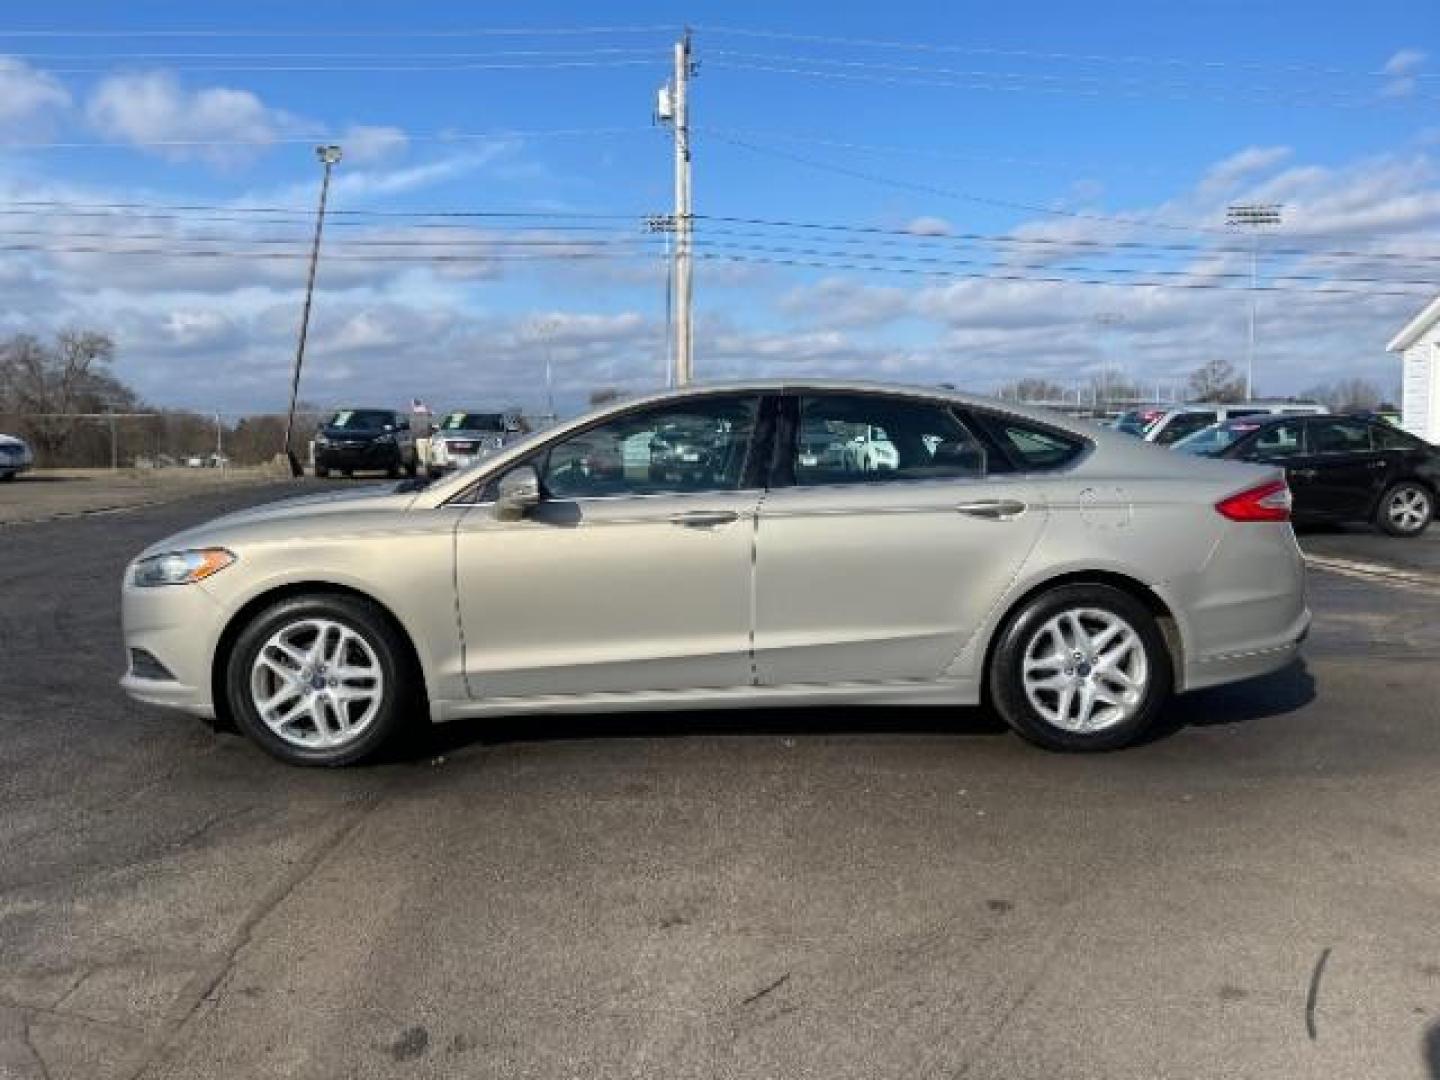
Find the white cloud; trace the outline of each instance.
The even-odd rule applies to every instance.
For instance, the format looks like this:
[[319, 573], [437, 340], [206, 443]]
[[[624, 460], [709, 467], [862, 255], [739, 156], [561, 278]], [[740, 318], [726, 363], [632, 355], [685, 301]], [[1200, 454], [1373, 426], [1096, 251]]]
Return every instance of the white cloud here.
[[337, 140], [344, 150], [344, 161], [359, 164], [371, 163], [399, 155], [408, 148], [409, 137], [403, 129], [394, 126], [356, 125], [347, 127]]
[[1408, 97], [1414, 94], [1418, 86], [1417, 72], [1427, 60], [1427, 53], [1413, 48], [1404, 48], [1392, 55], [1383, 67], [1385, 74], [1392, 77], [1385, 83], [1380, 96], [1393, 98]]
[[71, 94], [54, 76], [36, 69], [20, 59], [0, 56], [0, 128], [8, 132], [24, 131], [36, 124], [49, 120], [69, 109], [72, 103]]
[[145, 147], [171, 160], [202, 159], [219, 165], [246, 159], [296, 125], [292, 115], [267, 105], [251, 91], [220, 87], [186, 90], [175, 76], [162, 70], [109, 76], [100, 83], [88, 101], [86, 112], [91, 125], [103, 136]]
[[904, 226], [904, 231], [920, 235], [942, 236], [948, 235], [953, 231], [951, 225], [946, 219], [936, 216], [926, 216], [915, 217]]
[[1291, 157], [1292, 151], [1290, 147], [1282, 146], [1261, 147], [1252, 146], [1238, 152], [1212, 165], [1206, 173], [1200, 185], [1202, 191], [1208, 193], [1222, 193], [1260, 173], [1268, 172]]

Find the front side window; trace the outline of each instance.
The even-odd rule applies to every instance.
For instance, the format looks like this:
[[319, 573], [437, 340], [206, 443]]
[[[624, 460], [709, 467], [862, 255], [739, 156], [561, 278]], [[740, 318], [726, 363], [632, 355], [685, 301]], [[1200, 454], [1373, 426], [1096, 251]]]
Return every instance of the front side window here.
[[1297, 422], [1289, 421], [1264, 426], [1246, 449], [1246, 457], [1267, 460], [1290, 457], [1305, 453], [1302, 425]]
[[537, 462], [546, 495], [554, 500], [739, 489], [742, 484], [759, 409], [759, 398], [752, 396], [702, 397], [629, 413], [572, 436], [550, 447]]
[[798, 432], [794, 447], [793, 474], [797, 485], [817, 485], [982, 477], [986, 471], [985, 449], [951, 411], [943, 404], [881, 395], [812, 395], [800, 399]]
[[1381, 450], [1412, 450], [1424, 448], [1424, 443], [1416, 437], [1402, 430], [1385, 423], [1371, 425], [1370, 429], [1374, 446]]

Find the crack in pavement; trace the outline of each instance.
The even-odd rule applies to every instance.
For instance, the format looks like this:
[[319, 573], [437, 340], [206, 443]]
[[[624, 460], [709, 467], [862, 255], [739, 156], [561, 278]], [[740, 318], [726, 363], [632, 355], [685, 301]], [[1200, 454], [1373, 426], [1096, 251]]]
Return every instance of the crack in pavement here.
[[383, 803], [389, 795], [393, 782], [363, 800], [347, 822], [293, 864], [288, 873], [257, 901], [233, 932], [227, 945], [215, 962], [195, 976], [178, 995], [162, 1029], [141, 1050], [137, 1060], [119, 1074], [129, 1080], [140, 1080], [171, 1055], [183, 1041], [185, 1032], [200, 1014], [205, 1004], [219, 1001], [218, 989], [231, 972], [240, 953], [250, 944], [259, 925], [312, 877], [335, 851], [340, 848]]
[[39, 1069], [42, 1080], [50, 1080], [50, 1074], [47, 1062], [36, 1046], [32, 1036], [30, 1020], [28, 1016], [22, 1023], [22, 1042], [34, 1060]]

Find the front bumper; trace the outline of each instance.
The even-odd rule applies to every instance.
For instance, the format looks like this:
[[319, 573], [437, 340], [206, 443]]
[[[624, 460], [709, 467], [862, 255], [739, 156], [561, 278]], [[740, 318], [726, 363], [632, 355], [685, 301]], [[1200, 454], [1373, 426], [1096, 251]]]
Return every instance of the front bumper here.
[[155, 658], [172, 677], [168, 679], [144, 678], [129, 665], [119, 684], [129, 696], [144, 703], [182, 710], [197, 716], [215, 716], [211, 676], [214, 651], [222, 625], [222, 609], [202, 583], [137, 589], [128, 583], [122, 589], [122, 624], [127, 658], [133, 648], [143, 650]]
[[400, 447], [397, 443], [369, 444], [359, 445], [315, 445], [315, 467], [336, 470], [381, 469], [386, 470], [400, 466], [402, 459]]

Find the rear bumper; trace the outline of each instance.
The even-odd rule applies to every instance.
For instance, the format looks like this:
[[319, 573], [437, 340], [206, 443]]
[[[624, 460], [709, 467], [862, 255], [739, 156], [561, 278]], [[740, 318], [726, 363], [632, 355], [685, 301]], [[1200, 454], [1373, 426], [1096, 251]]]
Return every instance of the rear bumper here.
[[1262, 676], [1286, 667], [1298, 656], [1301, 645], [1308, 636], [1311, 625], [1311, 614], [1307, 608], [1302, 611], [1300, 617], [1273, 643], [1236, 652], [1217, 654], [1198, 658], [1186, 664], [1183, 687], [1186, 692]]

